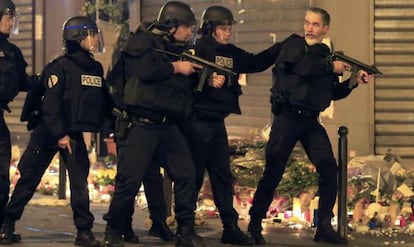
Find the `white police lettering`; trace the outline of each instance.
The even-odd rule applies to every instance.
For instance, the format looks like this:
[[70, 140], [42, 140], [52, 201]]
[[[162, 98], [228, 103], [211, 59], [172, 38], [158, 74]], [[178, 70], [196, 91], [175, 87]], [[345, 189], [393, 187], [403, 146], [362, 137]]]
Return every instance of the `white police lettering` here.
[[102, 87], [102, 78], [98, 76], [86, 75], [81, 75], [81, 85], [86, 86]]
[[233, 59], [228, 57], [218, 56], [216, 56], [215, 59], [215, 63], [218, 65], [232, 69], [233, 67]]

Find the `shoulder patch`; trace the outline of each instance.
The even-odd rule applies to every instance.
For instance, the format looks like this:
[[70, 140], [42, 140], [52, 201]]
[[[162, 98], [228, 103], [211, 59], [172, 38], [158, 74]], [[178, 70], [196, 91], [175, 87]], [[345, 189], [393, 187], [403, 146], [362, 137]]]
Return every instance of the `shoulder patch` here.
[[51, 74], [53, 75], [50, 75], [48, 79], [48, 83], [47, 83], [49, 88], [52, 88], [53, 87], [58, 83], [59, 79], [57, 75]]

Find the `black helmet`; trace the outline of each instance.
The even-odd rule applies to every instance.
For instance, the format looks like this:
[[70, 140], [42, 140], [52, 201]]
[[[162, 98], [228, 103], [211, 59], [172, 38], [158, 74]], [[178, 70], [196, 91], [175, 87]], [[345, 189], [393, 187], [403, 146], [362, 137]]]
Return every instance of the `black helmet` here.
[[15, 15], [15, 12], [16, 8], [14, 3], [10, 0], [1, 0], [0, 3], [0, 17], [4, 15], [5, 14], [9, 14], [13, 16]]
[[155, 22], [155, 26], [162, 31], [166, 31], [174, 27], [181, 25], [196, 25], [196, 20], [195, 16], [190, 7], [190, 6], [182, 2], [176, 1], [170, 1], [161, 7], [157, 18]]
[[236, 24], [236, 21], [234, 20], [232, 12], [227, 8], [222, 6], [211, 6], [206, 9], [203, 13], [201, 19], [201, 24], [199, 29], [199, 33], [212, 33], [213, 29], [218, 25], [232, 25]]
[[63, 39], [66, 41], [77, 41], [85, 39], [89, 34], [91, 31], [95, 33], [99, 33], [98, 27], [97, 27], [96, 23], [89, 18], [85, 16], [74, 16], [76, 17], [71, 17], [65, 21], [64, 25], [63, 26]]

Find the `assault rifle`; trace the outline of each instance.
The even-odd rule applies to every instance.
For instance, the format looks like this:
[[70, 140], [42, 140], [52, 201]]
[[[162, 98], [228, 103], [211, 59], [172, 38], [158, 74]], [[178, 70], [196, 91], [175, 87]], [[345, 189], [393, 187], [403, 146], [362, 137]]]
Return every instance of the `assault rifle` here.
[[201, 92], [203, 88], [208, 75], [209, 76], [212, 72], [219, 72], [229, 76], [237, 76], [237, 73], [233, 72], [232, 70], [216, 64], [186, 52], [178, 53], [180, 54], [170, 52], [160, 49], [154, 49], [154, 51], [171, 56], [176, 57], [177, 57], [182, 61], [189, 61], [203, 66], [203, 67], [199, 82], [196, 89], [199, 92]]
[[377, 69], [374, 65], [368, 65], [355, 59], [345, 55], [343, 51], [337, 51], [331, 54], [332, 58], [333, 61], [337, 61], [336, 60], [345, 62], [352, 66], [352, 71], [354, 71], [356, 72], [361, 69], [365, 71], [369, 74], [383, 74], [382, 72]]

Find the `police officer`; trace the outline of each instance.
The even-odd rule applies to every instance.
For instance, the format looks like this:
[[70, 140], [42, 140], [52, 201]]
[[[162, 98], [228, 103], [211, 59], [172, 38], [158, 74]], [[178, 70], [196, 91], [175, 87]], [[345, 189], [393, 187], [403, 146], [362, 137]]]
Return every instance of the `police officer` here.
[[63, 26], [63, 38], [66, 51], [64, 55], [59, 57], [46, 66], [43, 71], [43, 82], [45, 89], [44, 96], [41, 108], [42, 116], [41, 121], [33, 131], [28, 145], [18, 165], [21, 176], [17, 183], [10, 201], [5, 209], [5, 219], [1, 229], [1, 244], [11, 244], [16, 221], [21, 218], [24, 208], [32, 197], [41, 178], [57, 151], [59, 151], [66, 165], [69, 174], [71, 195], [70, 200], [73, 213], [73, 218], [77, 231], [75, 245], [93, 247], [101, 245], [95, 238], [91, 230], [93, 225], [94, 218], [89, 208], [89, 195], [87, 187], [87, 179], [90, 166], [87, 151], [82, 132], [97, 132], [106, 114], [107, 94], [104, 86], [102, 65], [93, 58], [92, 52], [103, 50], [100, 33], [95, 22], [84, 16], [76, 16], [68, 19]]
[[281, 180], [288, 158], [297, 141], [300, 141], [307, 155], [316, 168], [319, 175], [319, 192], [320, 196], [318, 212], [318, 224], [314, 240], [327, 242], [331, 244], [346, 244], [347, 240], [332, 229], [331, 221], [337, 190], [337, 166], [328, 136], [324, 128], [318, 120], [319, 113], [329, 106], [331, 100], [339, 100], [348, 96], [359, 83], [366, 83], [371, 77], [364, 70], [354, 71], [349, 80], [339, 83], [338, 75], [352, 67], [348, 64], [341, 61], [332, 61], [329, 56], [330, 49], [321, 41], [329, 29], [330, 16], [324, 9], [312, 7], [306, 11], [304, 26], [304, 37], [294, 34], [282, 42], [282, 49], [276, 60], [276, 65], [273, 71], [274, 75], [274, 84], [272, 88], [272, 111], [277, 116], [272, 126], [269, 140], [266, 147], [266, 160], [265, 169], [254, 196], [253, 204], [249, 212], [251, 218], [247, 229], [257, 244], [264, 245], [265, 241], [261, 233], [261, 220], [266, 217], [266, 213], [274, 195], [274, 190]]
[[213, 193], [214, 201], [219, 211], [224, 230], [220, 242], [241, 245], [252, 245], [253, 241], [238, 228], [238, 214], [233, 207], [233, 176], [230, 168], [228, 138], [224, 119], [231, 113], [240, 114], [239, 97], [242, 93], [241, 87], [238, 83], [238, 73], [260, 72], [272, 65], [277, 52], [278, 45], [273, 46], [256, 55], [245, 51], [231, 43], [232, 27], [236, 22], [231, 11], [227, 8], [222, 6], [212, 6], [203, 11], [199, 32], [203, 35], [197, 41], [195, 47], [195, 55], [230, 69], [237, 73], [237, 76], [227, 76], [214, 73], [210, 76], [209, 81], [205, 83], [202, 91], [197, 97], [194, 104], [194, 110], [189, 121], [182, 122], [181, 128], [187, 139], [192, 152], [196, 168], [196, 189], [198, 194], [204, 181], [205, 170], [208, 171]]
[[[17, 95], [18, 91], [27, 91], [28, 84], [26, 78], [26, 71], [27, 64], [24, 59], [21, 51], [18, 47], [8, 41], [9, 35], [15, 33], [18, 31], [16, 23], [17, 19], [15, 4], [10, 0], [2, 0], [0, 3], [0, 226], [3, 222], [4, 218], [4, 213], [3, 211], [9, 199], [9, 191], [10, 185], [9, 172], [11, 156], [11, 139], [9, 130], [4, 119], [4, 111], [11, 112], [7, 104]], [[15, 236], [15, 240], [19, 241], [19, 236]]]
[[[165, 241], [169, 241], [173, 239], [174, 235], [173, 233], [166, 223], [167, 215], [167, 204], [164, 195], [164, 178], [160, 171], [160, 164], [165, 163], [161, 155], [161, 151], [149, 166], [143, 179], [144, 191], [147, 200], [150, 219], [153, 221], [148, 232], [150, 236], [158, 237]], [[133, 230], [133, 216], [135, 205], [135, 200], [125, 212], [129, 212], [130, 216], [126, 218], [125, 228], [123, 232], [123, 240], [127, 243], [140, 243], [139, 238]], [[132, 38], [135, 33], [145, 32], [153, 22], [143, 22], [138, 25], [135, 32], [131, 32], [128, 38]], [[111, 73], [119, 73], [115, 70], [109, 72], [109, 79]], [[118, 164], [118, 170], [120, 165]], [[117, 139], [115, 135], [115, 140]]]
[[158, 49], [180, 54], [186, 47], [186, 43], [193, 38], [196, 21], [193, 12], [187, 4], [177, 1], [171, 1], [162, 6], [156, 20], [148, 32], [138, 32], [129, 41], [123, 51], [126, 65], [126, 88], [136, 88], [136, 90], [124, 90], [125, 94], [122, 100], [125, 106], [123, 116], [118, 118], [115, 130], [118, 134], [117, 139], [118, 161], [116, 188], [108, 212], [103, 216], [107, 222], [104, 241], [104, 247], [123, 247], [122, 231], [127, 223], [125, 219], [129, 217], [128, 207], [132, 204], [148, 167], [154, 159], [158, 150], [163, 150], [166, 163], [166, 170], [174, 184], [175, 206], [175, 214], [178, 225], [176, 246], [202, 246], [202, 242], [194, 229], [194, 215], [196, 195], [194, 189], [195, 185], [194, 170], [189, 149], [185, 140], [176, 123], [189, 115], [192, 108], [192, 85], [188, 76], [202, 66], [186, 61], [177, 61], [177, 57], [163, 55], [154, 49]]

